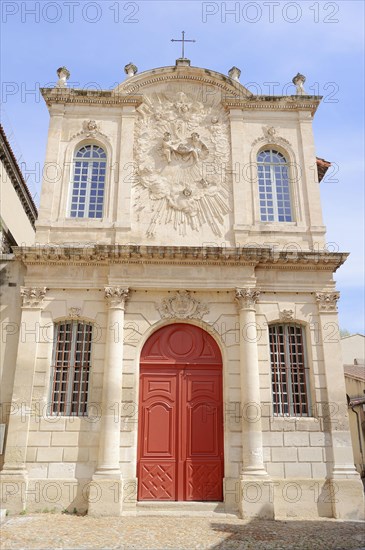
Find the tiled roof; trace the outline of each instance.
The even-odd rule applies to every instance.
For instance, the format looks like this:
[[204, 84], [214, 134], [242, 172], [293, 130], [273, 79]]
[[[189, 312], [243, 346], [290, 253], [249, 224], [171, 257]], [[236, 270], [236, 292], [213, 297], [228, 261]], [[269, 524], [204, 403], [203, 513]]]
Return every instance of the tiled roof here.
[[327, 161], [324, 159], [317, 157], [316, 156], [316, 161], [318, 174], [318, 178], [319, 182], [323, 179], [328, 169], [331, 165], [331, 162]]
[[344, 369], [345, 375], [354, 378], [365, 381], [365, 365], [363, 364], [361, 365], [344, 365]]

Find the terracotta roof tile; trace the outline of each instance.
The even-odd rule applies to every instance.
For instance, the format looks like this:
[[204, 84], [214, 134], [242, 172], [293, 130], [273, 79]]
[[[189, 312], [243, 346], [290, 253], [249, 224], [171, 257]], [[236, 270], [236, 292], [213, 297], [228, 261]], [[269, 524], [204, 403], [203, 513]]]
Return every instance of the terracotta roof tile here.
[[365, 381], [365, 365], [344, 365], [344, 369], [345, 375], [346, 375], [352, 378], [357, 378], [357, 379]]

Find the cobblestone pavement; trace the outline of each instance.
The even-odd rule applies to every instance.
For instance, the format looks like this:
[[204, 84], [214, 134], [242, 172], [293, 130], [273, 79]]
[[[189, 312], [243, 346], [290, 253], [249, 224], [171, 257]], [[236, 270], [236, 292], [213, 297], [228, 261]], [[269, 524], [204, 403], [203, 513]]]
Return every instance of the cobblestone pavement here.
[[281, 521], [245, 521], [232, 517], [158, 517], [154, 516], [142, 517], [102, 518], [81, 517], [57, 514], [35, 514], [31, 515], [8, 517], [1, 526], [1, 549], [123, 549], [147, 550], [188, 549], [208, 549], [212, 550], [249, 549], [279, 549], [332, 550], [365, 549], [365, 522], [343, 522], [332, 520], [310, 521], [297, 521], [293, 520]]

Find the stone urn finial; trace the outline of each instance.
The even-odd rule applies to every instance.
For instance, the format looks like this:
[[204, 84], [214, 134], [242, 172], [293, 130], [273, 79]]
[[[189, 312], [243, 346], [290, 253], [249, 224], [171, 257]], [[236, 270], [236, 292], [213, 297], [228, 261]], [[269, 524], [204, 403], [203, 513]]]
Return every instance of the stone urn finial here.
[[304, 89], [304, 84], [306, 80], [306, 77], [298, 72], [296, 76], [292, 79], [293, 84], [296, 86], [296, 94], [299, 95], [306, 95], [306, 93]]
[[56, 82], [56, 87], [60, 88], [64, 88], [68, 86], [66, 81], [70, 78], [70, 71], [64, 66], [61, 67], [57, 69], [57, 74], [59, 79], [57, 83]]
[[138, 67], [131, 62], [124, 67], [125, 74], [126, 73], [128, 78], [133, 77], [138, 71]]
[[234, 80], [238, 82], [241, 74], [241, 70], [238, 68], [234, 66], [228, 71], [228, 73], [229, 77]]

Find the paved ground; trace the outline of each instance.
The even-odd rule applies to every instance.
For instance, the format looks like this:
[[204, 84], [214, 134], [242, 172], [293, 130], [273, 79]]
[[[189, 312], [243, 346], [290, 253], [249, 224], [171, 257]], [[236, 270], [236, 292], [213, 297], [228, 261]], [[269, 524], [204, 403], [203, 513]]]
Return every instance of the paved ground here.
[[92, 518], [58, 514], [36, 514], [32, 515], [8, 517], [1, 526], [1, 549], [92, 549], [179, 550], [202, 549], [219, 550], [274, 549], [335, 550], [365, 549], [365, 523], [355, 522], [341, 522], [333, 520], [313, 521], [245, 521], [230, 517], [206, 517], [202, 518], [182, 517], [154, 517]]

